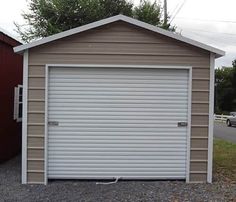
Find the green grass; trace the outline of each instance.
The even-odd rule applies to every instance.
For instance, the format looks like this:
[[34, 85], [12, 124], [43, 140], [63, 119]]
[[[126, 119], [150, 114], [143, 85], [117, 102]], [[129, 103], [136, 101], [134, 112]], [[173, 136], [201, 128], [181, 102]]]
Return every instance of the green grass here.
[[233, 181], [236, 181], [236, 144], [227, 141], [216, 139], [214, 141], [214, 166], [213, 168], [215, 173], [218, 174], [219, 174]]

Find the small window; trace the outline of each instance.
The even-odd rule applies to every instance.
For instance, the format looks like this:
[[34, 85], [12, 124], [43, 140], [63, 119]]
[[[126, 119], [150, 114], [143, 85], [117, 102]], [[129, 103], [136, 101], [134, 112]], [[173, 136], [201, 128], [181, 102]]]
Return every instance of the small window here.
[[23, 99], [23, 87], [22, 85], [18, 85], [18, 86], [14, 88], [14, 120], [16, 120], [18, 122], [22, 121], [22, 115]]

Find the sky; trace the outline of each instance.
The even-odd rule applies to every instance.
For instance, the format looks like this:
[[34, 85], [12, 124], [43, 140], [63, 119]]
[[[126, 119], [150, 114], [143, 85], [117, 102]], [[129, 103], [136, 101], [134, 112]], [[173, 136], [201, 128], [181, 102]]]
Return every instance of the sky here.
[[[207, 44], [226, 51], [226, 56], [223, 57], [216, 60], [216, 67], [227, 66], [231, 66], [232, 60], [236, 59], [236, 17], [235, 12], [236, 4], [236, 0], [226, 0], [222, 1], [218, 0], [167, 0], [168, 7], [168, 11], [169, 15], [173, 17], [172, 24], [177, 27], [177, 32], [179, 32], [184, 36]], [[0, 0], [0, 27], [7, 31], [12, 35], [19, 38], [18, 34], [13, 30], [15, 29], [14, 22], [16, 22], [20, 24], [24, 24], [24, 21], [21, 15], [22, 12], [27, 12], [27, 5], [29, 0]], [[134, 4], [138, 4], [140, 0], [133, 0]], [[158, 1], [163, 2], [163, 0]]]

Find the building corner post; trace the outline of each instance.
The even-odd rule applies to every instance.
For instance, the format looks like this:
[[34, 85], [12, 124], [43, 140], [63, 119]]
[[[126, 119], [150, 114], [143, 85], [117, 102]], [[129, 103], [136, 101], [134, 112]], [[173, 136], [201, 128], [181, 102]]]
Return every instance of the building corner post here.
[[21, 177], [22, 184], [26, 184], [27, 182], [27, 118], [28, 96], [28, 50], [26, 50], [24, 51], [23, 60], [23, 104], [22, 123], [22, 179]]
[[210, 55], [210, 74], [209, 99], [209, 118], [208, 137], [208, 156], [207, 175], [207, 181], [208, 183], [212, 183], [212, 176], [213, 158], [213, 136], [214, 118], [214, 91], [215, 73], [215, 55], [216, 54], [212, 53]]

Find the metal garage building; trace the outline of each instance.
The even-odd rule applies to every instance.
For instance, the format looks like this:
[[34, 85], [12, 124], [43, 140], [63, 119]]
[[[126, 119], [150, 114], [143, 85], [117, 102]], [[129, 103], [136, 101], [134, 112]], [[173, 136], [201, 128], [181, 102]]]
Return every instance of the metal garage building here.
[[115, 178], [128, 179], [184, 179], [188, 182], [212, 182], [212, 142], [214, 78], [214, 59], [223, 56], [224, 52], [220, 50], [122, 15], [118, 15], [48, 37], [38, 41], [16, 47], [15, 52], [24, 53], [24, 95], [23, 130], [22, 183], [47, 183], [48, 179], [111, 179]]

